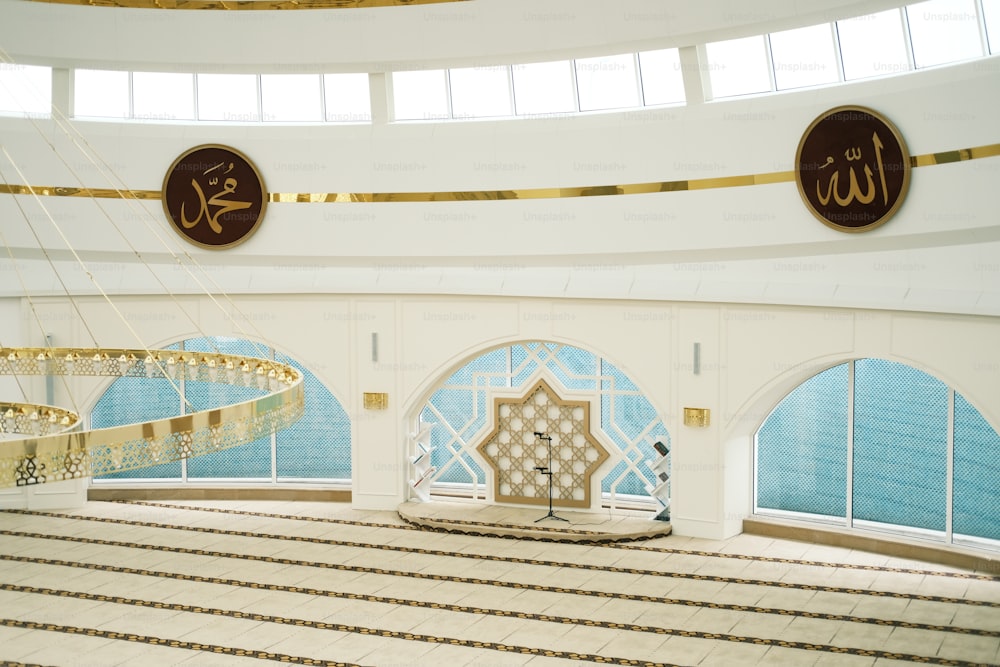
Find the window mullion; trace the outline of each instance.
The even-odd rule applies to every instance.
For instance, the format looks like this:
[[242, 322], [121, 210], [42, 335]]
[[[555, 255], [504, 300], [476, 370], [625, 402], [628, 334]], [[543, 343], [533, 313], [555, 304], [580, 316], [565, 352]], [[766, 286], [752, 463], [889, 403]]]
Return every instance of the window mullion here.
[[839, 28], [836, 21], [830, 23], [834, 41], [835, 57], [836, 63], [838, 70], [838, 81], [842, 82], [846, 81], [845, 69], [843, 59], [843, 54], [841, 41], [839, 32]]
[[898, 10], [903, 31], [904, 44], [910, 72], [916, 69], [916, 63], [909, 23], [908, 11], [906, 7], [900, 7]]
[[854, 456], [854, 405], [855, 383], [855, 360], [851, 360], [848, 364], [847, 428], [846, 485], [846, 503], [845, 520], [847, 528], [853, 527], [853, 478]]
[[[179, 377], [178, 387], [180, 402], [180, 414], [183, 415], [187, 414], [186, 375], [184, 364], [178, 364], [180, 372], [177, 374]], [[188, 457], [181, 458], [181, 484], [188, 483]], [[185, 348], [185, 341], [179, 342], [179, 349], [183, 352]]]
[[945, 529], [945, 541], [949, 544], [953, 542], [953, 497], [954, 475], [954, 439], [955, 417], [955, 393], [953, 388], [949, 386], [948, 390], [947, 409], [946, 481], [946, 506]]

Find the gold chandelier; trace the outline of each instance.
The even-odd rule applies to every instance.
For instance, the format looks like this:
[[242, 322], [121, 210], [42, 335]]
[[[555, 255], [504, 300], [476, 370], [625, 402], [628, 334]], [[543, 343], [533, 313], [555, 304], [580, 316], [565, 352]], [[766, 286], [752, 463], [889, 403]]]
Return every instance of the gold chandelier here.
[[304, 412], [303, 375], [292, 366], [269, 360], [235, 355], [159, 350], [89, 348], [0, 348], [0, 374], [11, 375], [134, 377], [156, 379], [203, 381], [268, 391], [266, 395], [244, 402], [163, 419], [100, 429], [80, 430], [80, 416], [57, 407], [26, 403], [0, 402], [0, 432], [24, 437], [0, 441], [0, 488], [56, 482], [146, 467], [236, 447], [294, 423]]

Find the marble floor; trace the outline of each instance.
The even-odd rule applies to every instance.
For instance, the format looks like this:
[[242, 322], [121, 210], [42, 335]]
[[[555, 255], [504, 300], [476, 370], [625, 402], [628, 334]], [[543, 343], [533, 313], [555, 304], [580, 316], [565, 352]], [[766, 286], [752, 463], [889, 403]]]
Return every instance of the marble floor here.
[[396, 512], [361, 512], [339, 503], [252, 501], [90, 502], [77, 511], [0, 511], [0, 663], [11, 665], [261, 665], [272, 664], [480, 667], [590, 663], [628, 665], [795, 666], [1000, 665], [1000, 572], [974, 572], [847, 549], [748, 535], [715, 542], [672, 535], [603, 545], [424, 531], [403, 521]]

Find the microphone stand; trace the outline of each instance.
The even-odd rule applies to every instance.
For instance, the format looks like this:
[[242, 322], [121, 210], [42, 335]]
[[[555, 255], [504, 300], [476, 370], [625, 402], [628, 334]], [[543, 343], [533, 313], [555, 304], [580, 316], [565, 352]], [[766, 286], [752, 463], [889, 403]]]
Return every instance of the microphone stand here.
[[552, 462], [552, 453], [551, 436], [538, 432], [533, 433], [538, 439], [547, 441], [548, 449], [548, 467], [536, 467], [534, 468], [542, 474], [548, 476], [548, 513], [535, 521], [536, 523], [548, 518], [568, 522], [569, 520], [555, 515], [553, 511], [553, 473], [551, 468]]

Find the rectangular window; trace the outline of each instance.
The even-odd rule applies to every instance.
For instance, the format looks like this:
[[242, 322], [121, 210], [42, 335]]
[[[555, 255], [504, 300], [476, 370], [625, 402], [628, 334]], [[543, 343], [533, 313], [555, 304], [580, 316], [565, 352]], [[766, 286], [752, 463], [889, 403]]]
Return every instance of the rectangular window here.
[[453, 114], [455, 118], [476, 118], [509, 116], [513, 115], [513, 102], [511, 94], [510, 66], [488, 66], [484, 67], [458, 68], [449, 70]]
[[14, 63], [0, 63], [0, 113], [37, 114], [49, 114], [51, 110], [51, 67], [31, 66]]
[[198, 119], [205, 121], [248, 122], [260, 122], [261, 117], [258, 94], [258, 76], [250, 74], [197, 74], [198, 106]]
[[712, 43], [705, 45], [711, 85], [711, 95], [712, 99], [767, 92], [772, 89], [765, 39], [763, 35]]
[[95, 70], [78, 69], [74, 71], [74, 115], [78, 117], [130, 118], [130, 104], [129, 73], [125, 71]]
[[684, 87], [683, 73], [680, 61], [679, 50], [675, 48], [642, 52], [638, 54], [642, 85], [643, 101], [645, 105], [659, 105], [681, 103], [685, 102], [686, 98]]
[[133, 106], [132, 117], [137, 120], [172, 121], [195, 120], [194, 90], [194, 74], [149, 72], [133, 72]]
[[262, 117], [264, 121], [285, 122], [318, 122], [322, 120], [322, 111], [320, 81], [320, 76], [313, 74], [261, 74], [261, 93]]
[[512, 67], [515, 108], [517, 115], [524, 115], [570, 113], [577, 110], [576, 97], [574, 93], [573, 73], [571, 61], [562, 61], [516, 65]]
[[905, 7], [910, 33], [915, 67], [920, 68], [979, 57], [983, 55], [975, 0], [932, 0]]
[[640, 99], [635, 54], [629, 53], [614, 56], [578, 59], [575, 63], [580, 107], [581, 111], [628, 108], [640, 106]]
[[776, 87], [779, 90], [834, 83], [839, 80], [839, 76], [833, 32], [831, 24], [822, 24], [803, 28], [773, 33], [769, 36]]
[[450, 118], [445, 70], [423, 70], [415, 71], [392, 72], [392, 81], [394, 117], [397, 120], [435, 120]]
[[983, 18], [985, 24], [990, 54], [1000, 54], [1000, 0], [982, 0]]
[[897, 73], [911, 70], [908, 56], [900, 10], [894, 9], [886, 11], [836, 22], [840, 42], [845, 81]]
[[369, 82], [369, 76], [365, 73], [338, 73], [324, 75], [324, 88], [326, 115], [326, 121], [342, 123], [359, 122], [371, 122], [371, 104]]

